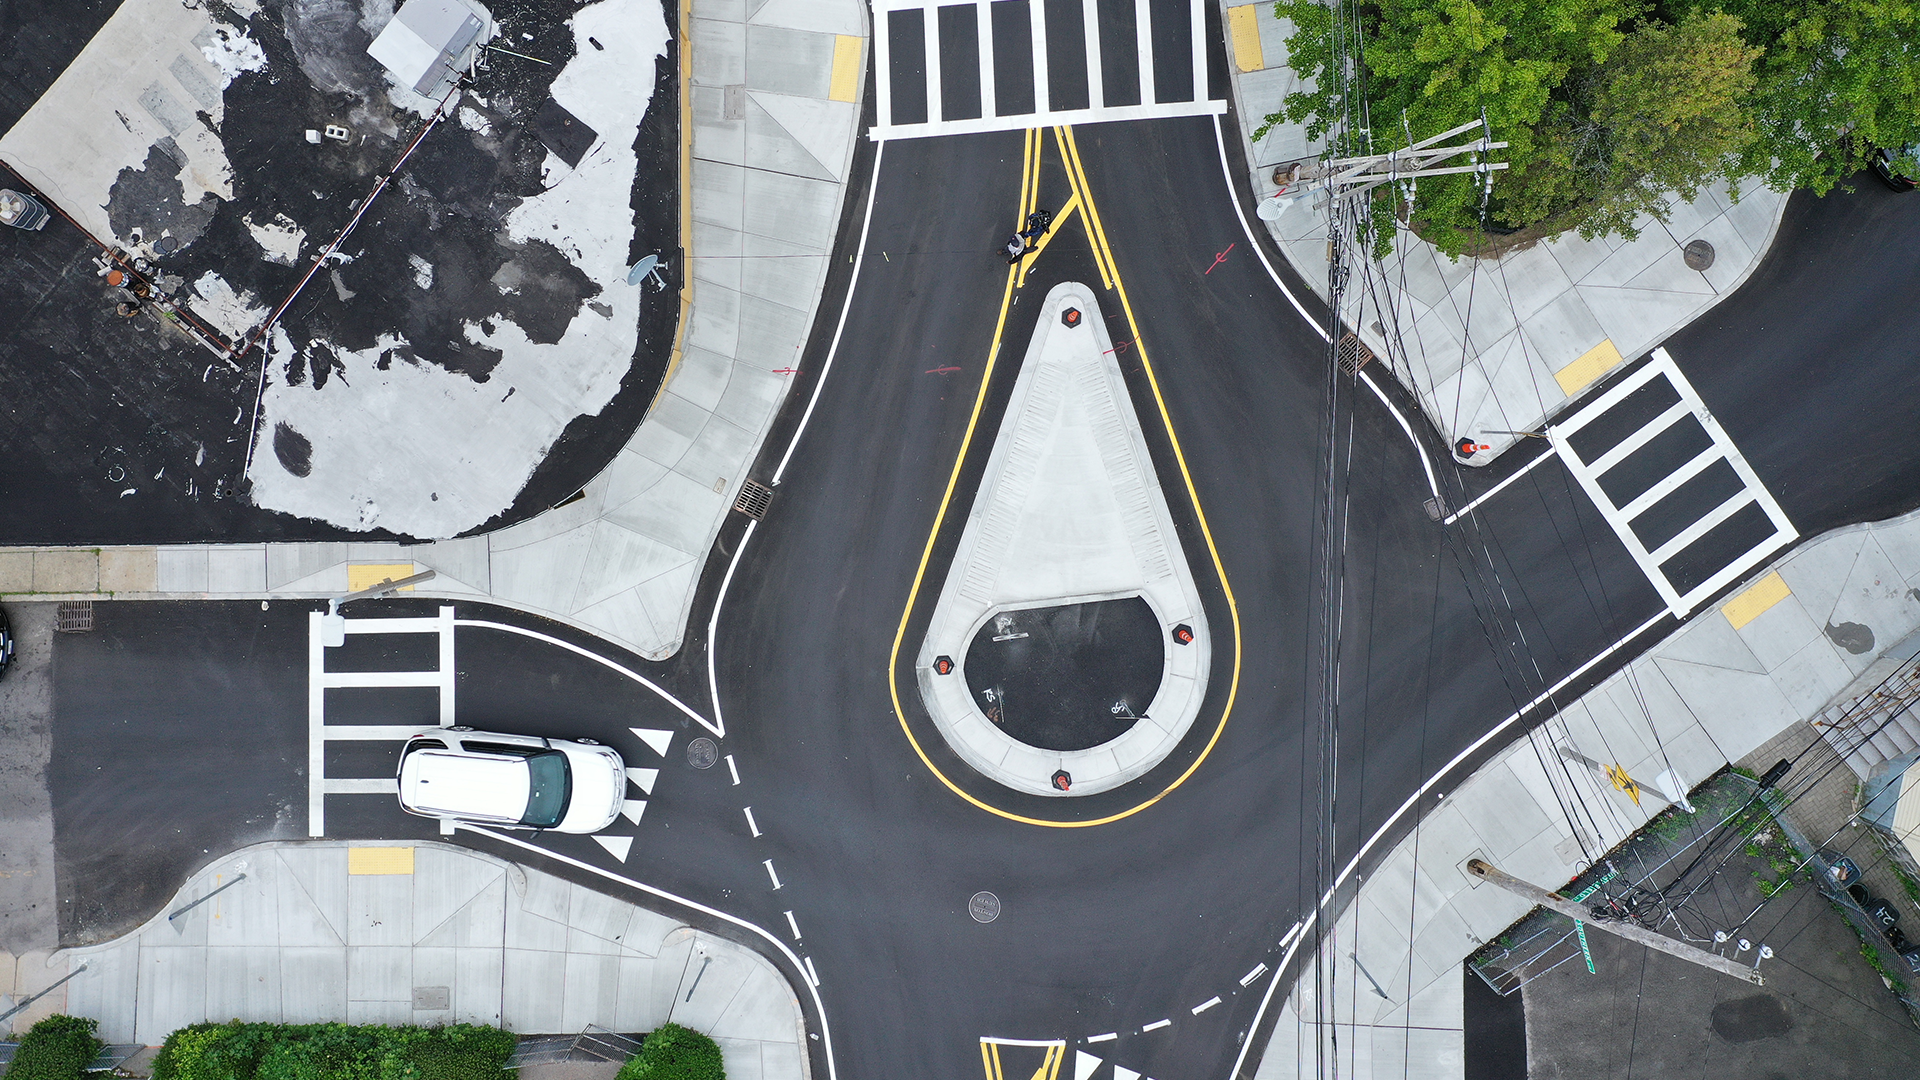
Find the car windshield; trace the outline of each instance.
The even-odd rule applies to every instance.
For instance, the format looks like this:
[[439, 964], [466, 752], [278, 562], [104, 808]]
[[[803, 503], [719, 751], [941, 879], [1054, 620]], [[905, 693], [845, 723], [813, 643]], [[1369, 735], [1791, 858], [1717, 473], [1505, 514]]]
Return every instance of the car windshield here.
[[552, 828], [558, 825], [566, 813], [571, 795], [571, 777], [565, 754], [557, 750], [532, 755], [526, 760], [531, 788], [526, 812], [520, 824], [537, 828]]

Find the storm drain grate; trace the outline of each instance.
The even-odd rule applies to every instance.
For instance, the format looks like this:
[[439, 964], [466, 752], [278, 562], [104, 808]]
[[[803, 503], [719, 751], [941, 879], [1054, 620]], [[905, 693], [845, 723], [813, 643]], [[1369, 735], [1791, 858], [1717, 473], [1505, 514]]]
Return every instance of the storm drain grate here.
[[63, 601], [58, 604], [57, 613], [57, 631], [67, 633], [89, 632], [94, 629], [93, 601]]
[[772, 494], [772, 488], [748, 478], [744, 482], [734, 505], [735, 510], [756, 521], [763, 518], [769, 506]]
[[1357, 375], [1358, 371], [1375, 357], [1368, 346], [1358, 338], [1356, 334], [1349, 332], [1340, 340], [1338, 356], [1342, 370], [1350, 376]]

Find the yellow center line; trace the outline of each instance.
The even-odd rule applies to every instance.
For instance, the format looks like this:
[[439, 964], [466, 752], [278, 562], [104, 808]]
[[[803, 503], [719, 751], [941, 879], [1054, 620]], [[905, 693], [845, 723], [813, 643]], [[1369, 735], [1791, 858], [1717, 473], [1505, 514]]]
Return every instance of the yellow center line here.
[[[1108, 824], [1133, 816], [1167, 797], [1196, 773], [1221, 738], [1235, 703], [1242, 664], [1242, 640], [1237, 604], [1158, 381], [1141, 340], [1139, 326], [1106, 240], [1070, 127], [1055, 129], [1065, 152], [1070, 177], [1079, 177], [1075, 199], [1084, 211], [1097, 260], [1103, 255], [1113, 270], [1112, 287], [1117, 290], [1142, 365], [1230, 612], [1233, 635], [1233, 664], [1227, 699], [1216, 727], [1197, 758], [1164, 789], [1133, 807], [1100, 818], [1068, 821], [1034, 818], [998, 808], [961, 789], [934, 764], [912, 731], [902, 706], [897, 675], [899, 655], [933, 552], [976, 431], [999, 354], [1018, 274], [1016, 267], [1010, 267], [984, 370], [963, 438], [915, 574], [889, 656], [888, 683], [897, 721], [913, 750], [930, 772], [954, 794], [981, 810], [1009, 820], [1042, 827], [1085, 828]], [[1038, 178], [1035, 149], [1041, 145], [1038, 129], [1033, 129], [1027, 143], [1027, 163], [1023, 167], [1022, 204], [1037, 196]]]
[[1079, 195], [1075, 194], [1068, 201], [1053, 220], [1048, 231], [1042, 235], [1019, 265], [1019, 272], [1015, 288], [1024, 288], [1026, 275], [1030, 265], [1035, 262], [1048, 244], [1067, 222], [1080, 205]]
[[[1070, 152], [1069, 141], [1071, 134], [1070, 129], [1057, 126], [1054, 130], [1070, 185], [1077, 200], [1087, 188], [1084, 173], [1079, 169], [1077, 155]], [[1110, 290], [1114, 289], [1114, 274], [1112, 270], [1111, 253], [1105, 250], [1103, 234], [1097, 231], [1095, 218], [1089, 213], [1086, 225], [1097, 269], [1101, 276], [1104, 288]]]

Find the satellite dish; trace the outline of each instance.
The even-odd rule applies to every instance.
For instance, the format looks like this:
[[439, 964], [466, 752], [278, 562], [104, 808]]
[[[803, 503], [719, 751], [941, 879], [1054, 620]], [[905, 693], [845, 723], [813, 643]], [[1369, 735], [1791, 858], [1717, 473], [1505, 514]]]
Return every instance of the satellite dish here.
[[638, 285], [640, 281], [656, 271], [659, 263], [658, 255], [648, 255], [635, 264], [630, 270], [626, 280], [629, 285]]

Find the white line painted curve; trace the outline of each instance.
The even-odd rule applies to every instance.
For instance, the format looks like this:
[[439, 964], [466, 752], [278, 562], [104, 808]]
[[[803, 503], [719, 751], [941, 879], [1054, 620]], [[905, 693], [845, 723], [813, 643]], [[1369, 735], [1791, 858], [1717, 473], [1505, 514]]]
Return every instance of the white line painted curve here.
[[[805, 972], [812, 978], [810, 989], [821, 1024], [820, 1034], [829, 1070], [829, 1080], [837, 1080], [837, 1069], [832, 1048], [830, 1028], [824, 1004], [817, 990], [818, 980], [813, 971], [810, 956], [804, 961], [774, 935], [747, 920], [571, 857], [560, 854], [523, 840], [487, 828], [461, 823], [460, 829], [528, 850], [651, 895], [725, 921], [754, 933], [776, 948], [797, 970]], [[807, 1052], [804, 1042], [800, 1047], [803, 1054]]]
[[585, 648], [541, 632], [513, 625], [486, 620], [455, 619], [454, 626], [497, 630], [536, 639], [592, 660], [646, 687], [671, 704], [717, 737], [725, 738], [724, 725], [709, 721], [651, 680], [614, 661]]

